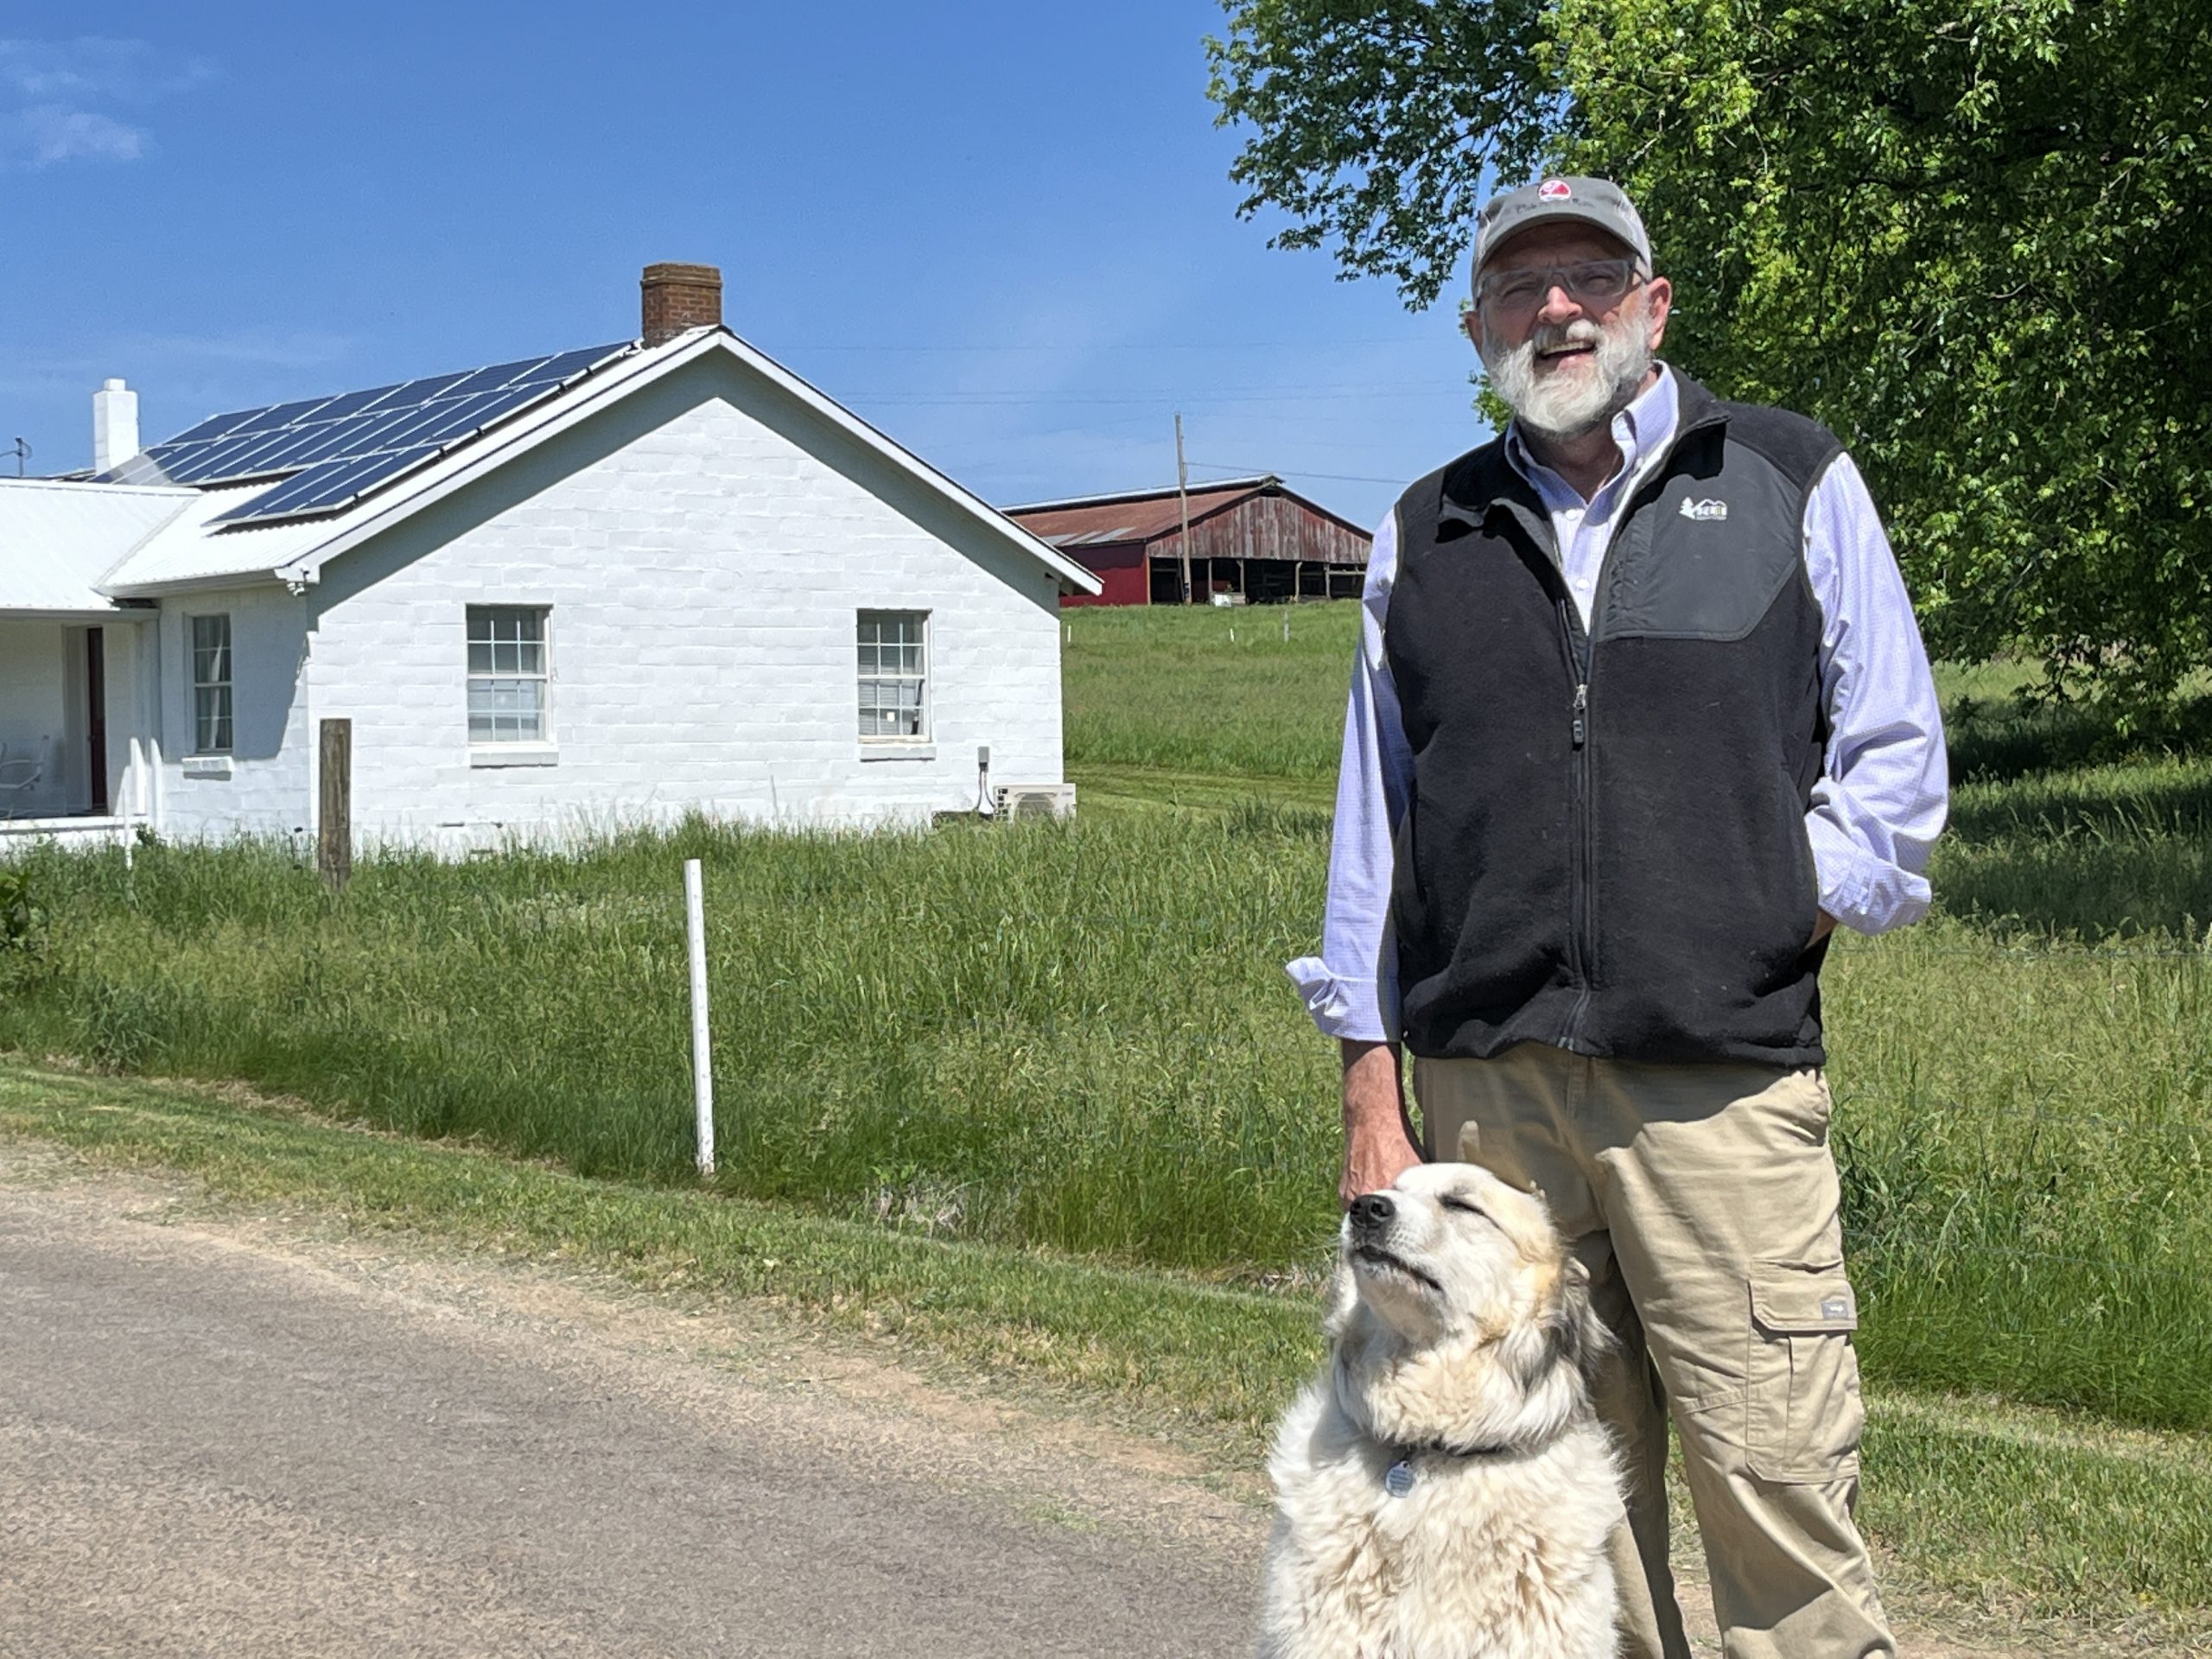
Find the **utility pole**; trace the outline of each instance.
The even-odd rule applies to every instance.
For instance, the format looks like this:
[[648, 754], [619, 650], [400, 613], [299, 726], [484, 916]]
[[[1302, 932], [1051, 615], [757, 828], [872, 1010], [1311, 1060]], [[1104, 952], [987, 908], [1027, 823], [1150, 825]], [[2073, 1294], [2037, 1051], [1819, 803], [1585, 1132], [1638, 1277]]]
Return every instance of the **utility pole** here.
[[1182, 602], [1186, 606], [1193, 602], [1190, 560], [1187, 490], [1187, 468], [1185, 461], [1182, 420], [1179, 410], [1174, 416], [1181, 530], [1180, 547]]

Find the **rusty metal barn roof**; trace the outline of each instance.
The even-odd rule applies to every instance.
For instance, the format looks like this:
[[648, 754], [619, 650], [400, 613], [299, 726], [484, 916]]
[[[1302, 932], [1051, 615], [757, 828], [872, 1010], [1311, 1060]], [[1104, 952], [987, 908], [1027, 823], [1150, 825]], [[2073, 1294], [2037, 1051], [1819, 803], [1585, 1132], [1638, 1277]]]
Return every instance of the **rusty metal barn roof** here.
[[[1181, 510], [1174, 486], [1160, 489], [1050, 501], [1003, 508], [1004, 513], [1040, 539], [1062, 549], [1155, 540], [1179, 531]], [[1209, 482], [1189, 489], [1189, 514], [1193, 524], [1255, 495], [1281, 495], [1364, 537], [1368, 532], [1284, 486], [1278, 478], [1271, 476]]]

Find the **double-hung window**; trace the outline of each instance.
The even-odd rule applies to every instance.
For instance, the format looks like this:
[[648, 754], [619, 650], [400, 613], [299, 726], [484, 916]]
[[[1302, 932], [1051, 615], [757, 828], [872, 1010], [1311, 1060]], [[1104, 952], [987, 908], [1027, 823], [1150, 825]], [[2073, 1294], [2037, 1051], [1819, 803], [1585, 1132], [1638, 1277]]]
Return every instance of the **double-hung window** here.
[[233, 742], [233, 697], [231, 617], [226, 613], [191, 616], [194, 719], [194, 753], [228, 754]]
[[927, 612], [861, 611], [858, 617], [859, 734], [863, 741], [917, 741], [928, 738], [927, 658]]
[[470, 606], [467, 613], [467, 714], [469, 741], [473, 747], [549, 742], [548, 696], [547, 609], [540, 607]]

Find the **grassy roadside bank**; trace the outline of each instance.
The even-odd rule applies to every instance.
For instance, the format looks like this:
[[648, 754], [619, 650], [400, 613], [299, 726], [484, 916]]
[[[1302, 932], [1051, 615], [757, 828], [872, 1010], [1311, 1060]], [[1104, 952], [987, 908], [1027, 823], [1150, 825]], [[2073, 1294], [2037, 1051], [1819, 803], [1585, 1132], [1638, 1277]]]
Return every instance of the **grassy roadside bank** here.
[[[769, 1300], [804, 1319], [878, 1336], [1089, 1405], [1106, 1401], [1148, 1425], [1183, 1430], [1226, 1466], [1250, 1470], [1268, 1426], [1319, 1354], [1312, 1296], [1228, 1290], [1179, 1275], [1102, 1267], [1047, 1254], [916, 1237], [699, 1192], [601, 1181], [468, 1150], [366, 1133], [229, 1090], [87, 1075], [0, 1058], [0, 1135], [67, 1147], [97, 1166], [178, 1170], [203, 1183], [214, 1202], [276, 1208], [354, 1230], [393, 1231], [458, 1248], [560, 1261], [656, 1292]], [[2212, 1637], [2212, 1439], [2115, 1428], [2088, 1417], [1888, 1389], [1871, 1389], [1866, 1522], [1909, 1583], [2024, 1620], [2068, 1619], [2178, 1651]]]
[[[1217, 810], [1187, 805], [995, 831], [815, 837], [707, 825], [620, 837], [565, 857], [524, 852], [463, 863], [366, 855], [338, 899], [279, 847], [149, 847], [137, 855], [32, 853], [21, 867], [50, 918], [43, 951], [0, 956], [0, 1046], [134, 1072], [237, 1081], [405, 1134], [461, 1138], [598, 1177], [689, 1185], [690, 1112], [680, 860], [705, 863], [724, 1194], [797, 1205], [819, 1215], [1249, 1282], [1318, 1261], [1335, 1225], [1336, 1057], [1307, 1021], [1281, 965], [1314, 949], [1328, 842], [1322, 812], [1249, 794]], [[2212, 1427], [2212, 957], [2173, 935], [2013, 940], [1948, 916], [1884, 939], [1840, 941], [1824, 979], [1849, 1239], [1870, 1376], [1912, 1387], [1970, 1388], [2160, 1427]]]

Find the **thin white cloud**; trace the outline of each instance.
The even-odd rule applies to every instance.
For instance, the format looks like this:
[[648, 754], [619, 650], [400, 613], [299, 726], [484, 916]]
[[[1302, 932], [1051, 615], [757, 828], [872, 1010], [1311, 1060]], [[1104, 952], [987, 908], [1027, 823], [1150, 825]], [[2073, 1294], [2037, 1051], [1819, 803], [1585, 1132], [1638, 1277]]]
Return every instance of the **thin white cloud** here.
[[43, 167], [74, 159], [124, 162], [138, 160], [146, 151], [147, 133], [99, 112], [46, 105], [31, 106], [5, 118], [13, 133], [14, 143], [8, 147], [30, 167]]
[[214, 64], [204, 56], [166, 58], [150, 41], [84, 37], [67, 41], [0, 40], [0, 86], [23, 99], [36, 101], [65, 100], [71, 103], [111, 99], [135, 103], [193, 89], [215, 78]]
[[129, 108], [195, 88], [215, 78], [213, 63], [202, 57], [168, 58], [148, 41], [87, 38], [54, 41], [0, 38], [0, 167], [41, 168], [73, 161], [124, 162], [139, 160], [151, 151], [149, 130], [103, 105]]

